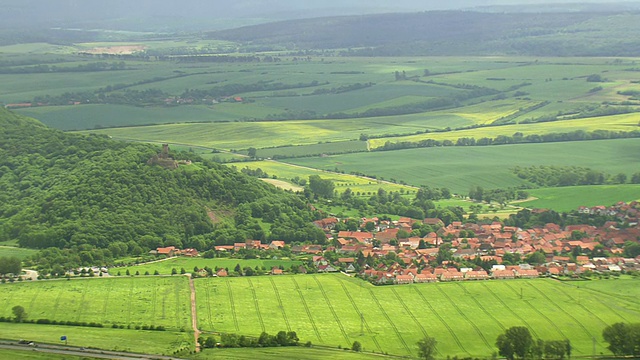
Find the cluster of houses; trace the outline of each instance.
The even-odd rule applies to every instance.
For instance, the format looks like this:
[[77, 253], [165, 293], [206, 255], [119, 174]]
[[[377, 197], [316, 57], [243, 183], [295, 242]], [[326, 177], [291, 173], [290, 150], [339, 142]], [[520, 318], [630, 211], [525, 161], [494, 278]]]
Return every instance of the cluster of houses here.
[[[619, 203], [612, 207], [579, 208], [581, 213], [607, 216], [616, 217], [618, 221], [610, 221], [599, 227], [588, 225], [571, 225], [564, 228], [552, 223], [536, 228], [524, 230], [516, 227], [506, 226], [499, 222], [484, 224], [454, 222], [448, 225], [436, 218], [421, 219], [401, 218], [396, 221], [381, 220], [375, 217], [358, 219], [363, 228], [357, 231], [334, 231], [336, 225], [347, 220], [333, 217], [315, 221], [315, 225], [324, 230], [333, 245], [326, 247], [312, 244], [288, 246], [284, 241], [275, 241], [265, 244], [258, 240], [249, 240], [231, 245], [215, 246], [215, 250], [221, 252], [236, 252], [243, 249], [268, 250], [280, 250], [286, 247], [295, 255], [310, 255], [309, 265], [319, 272], [337, 272], [354, 273], [376, 284], [399, 284], [444, 281], [531, 278], [547, 275], [579, 275], [586, 272], [615, 272], [640, 270], [640, 258], [623, 258], [623, 247], [627, 241], [640, 241], [640, 228], [638, 224], [639, 204], [634, 202], [629, 204]], [[199, 256], [196, 249], [179, 250], [173, 247], [155, 249], [154, 254], [172, 256]], [[416, 223], [430, 225], [434, 231], [422, 237], [414, 236], [404, 237], [399, 235], [410, 234]], [[537, 251], [542, 259], [536, 267], [525, 263], [523, 259]], [[379, 261], [372, 265], [356, 259], [354, 255], [369, 259], [386, 259], [390, 255], [395, 259], [394, 263]], [[439, 252], [445, 243], [451, 254], [447, 260], [438, 263]], [[282, 274], [282, 269], [274, 268], [270, 274], [277, 275]], [[227, 276], [226, 270], [222, 269], [218, 276]], [[478, 262], [489, 266], [469, 266]], [[326, 252], [334, 252], [333, 256], [328, 256]]]

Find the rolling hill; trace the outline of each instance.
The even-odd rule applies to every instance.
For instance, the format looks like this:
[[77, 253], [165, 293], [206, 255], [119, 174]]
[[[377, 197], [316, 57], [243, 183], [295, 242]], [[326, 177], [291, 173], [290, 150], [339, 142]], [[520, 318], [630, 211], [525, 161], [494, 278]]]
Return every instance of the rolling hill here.
[[640, 30], [640, 15], [636, 12], [622, 12], [616, 11], [582, 12], [578, 11], [543, 13], [539, 12], [519, 13], [502, 13], [471, 11], [435, 11], [416, 13], [398, 13], [318, 18], [277, 22], [209, 33], [209, 38], [257, 44], [284, 44], [303, 49], [345, 49], [345, 54], [375, 56], [438, 55], [492, 55], [496, 54], [550, 56], [635, 56], [639, 53], [636, 41], [627, 35]]

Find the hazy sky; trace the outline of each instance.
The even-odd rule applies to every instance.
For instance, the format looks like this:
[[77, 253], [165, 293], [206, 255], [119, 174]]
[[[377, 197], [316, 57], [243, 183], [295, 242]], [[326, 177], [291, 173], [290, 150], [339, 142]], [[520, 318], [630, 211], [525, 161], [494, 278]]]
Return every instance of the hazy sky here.
[[115, 20], [121, 21], [124, 27], [130, 24], [133, 19], [153, 19], [158, 22], [161, 18], [197, 19], [201, 21], [221, 19], [259, 18], [263, 21], [324, 16], [361, 14], [379, 12], [399, 12], [456, 9], [464, 9], [492, 5], [540, 4], [561, 3], [627, 3], [640, 1], [610, 0], [387, 0], [321, 0], [315, 1], [301, 0], [160, 0], [0, 0], [0, 27], [49, 26], [76, 26], [84, 28], [90, 27], [96, 22], [109, 22], [113, 25]]

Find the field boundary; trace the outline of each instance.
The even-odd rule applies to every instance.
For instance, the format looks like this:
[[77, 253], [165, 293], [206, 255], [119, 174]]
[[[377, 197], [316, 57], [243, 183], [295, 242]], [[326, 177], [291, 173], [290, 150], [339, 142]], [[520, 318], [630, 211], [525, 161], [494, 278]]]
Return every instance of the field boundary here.
[[554, 306], [580, 326], [580, 327], [588, 336], [593, 338], [593, 334], [591, 334], [585, 326], [580, 322], [571, 314], [561, 307], [547, 295], [542, 291], [530, 283], [527, 283], [527, 285], [543, 296], [549, 303], [554, 305]]
[[240, 331], [236, 313], [234, 300], [233, 299], [232, 289], [230, 283], [230, 281], [226, 281], [231, 306], [231, 310], [234, 324], [236, 331], [238, 332]]
[[[540, 317], [545, 319], [565, 340], [568, 339], [568, 338], [556, 324], [547, 316], [529, 302], [529, 300], [521, 299], [525, 303], [540, 316]], [[519, 296], [520, 294], [519, 295], [516, 289], [515, 289], [506, 282], [505, 281], [505, 285], [517, 295], [515, 296]]]
[[424, 295], [416, 286], [414, 289], [419, 295], [423, 301], [429, 308], [430, 310], [448, 330], [451, 336], [462, 351], [470, 355], [471, 355], [462, 344], [460, 340], [457, 336], [453, 330], [449, 325], [440, 315], [433, 307]]
[[410, 310], [406, 304], [402, 299], [397, 292], [395, 288], [393, 288], [392, 291], [399, 302], [404, 309], [408, 313], [411, 318], [421, 331], [426, 339], [427, 337], [428, 339], [428, 333], [420, 323], [415, 316]]
[[[469, 296], [480, 309], [499, 326], [502, 330], [506, 330], [505, 326], [499, 321], [489, 312], [485, 309], [485, 307], [473, 296]], [[466, 289], [460, 282], [456, 282], [457, 285], [464, 290], [467, 295], [470, 295]]]
[[298, 293], [310, 321], [310, 322], [319, 341], [322, 342], [322, 338], [320, 334], [310, 311], [302, 293], [299, 286], [298, 282], [292, 276], [292, 280]]
[[505, 303], [503, 299], [498, 296], [491, 288], [484, 283], [482, 283], [483, 287], [505, 308], [509, 310], [512, 314], [526, 325], [531, 331], [536, 338], [540, 338], [539, 336], [533, 327], [524, 319], [516, 312], [509, 306]]
[[273, 288], [275, 294], [280, 308], [285, 322], [287, 327], [288, 332], [292, 331], [289, 321], [286, 315], [283, 303], [280, 295], [276, 285], [272, 277], [269, 277], [269, 279]]
[[247, 279], [248, 285], [249, 283], [250, 290], [252, 294], [254, 306], [256, 310], [258, 319], [262, 330], [262, 332], [266, 332], [266, 330], [265, 326], [259, 306], [258, 302], [258, 298], [256, 294], [255, 289], [251, 280], [252, 279]]
[[395, 324], [384, 309], [377, 298], [374, 293], [370, 288], [369, 290], [369, 294], [370, 292], [371, 297], [376, 303], [388, 322], [393, 329], [396, 335], [400, 340], [409, 354], [413, 354], [413, 353], [407, 344], [405, 340], [401, 335]]
[[350, 343], [350, 340], [344, 328], [331, 303], [329, 298], [326, 293], [322, 285], [318, 279], [316, 275], [312, 276], [314, 280], [318, 286], [320, 291], [324, 298], [326, 303], [328, 306], [333, 316], [341, 331], [343, 336], [347, 342], [347, 347]]
[[455, 302], [453, 302], [448, 294], [444, 291], [440, 285], [436, 285], [439, 291], [456, 310], [460, 316], [464, 319], [471, 325], [478, 335], [486, 345], [488, 349], [493, 350], [494, 349], [480, 330], [475, 323], [472, 322], [462, 311]]
[[336, 278], [340, 284], [347, 297], [351, 303], [353, 308], [355, 309], [358, 314], [361, 314], [363, 323], [367, 330], [371, 335], [371, 337], [375, 345], [381, 353], [383, 351], [375, 335], [369, 326], [363, 314], [358, 307], [350, 293], [344, 284], [343, 279], [341, 278]]

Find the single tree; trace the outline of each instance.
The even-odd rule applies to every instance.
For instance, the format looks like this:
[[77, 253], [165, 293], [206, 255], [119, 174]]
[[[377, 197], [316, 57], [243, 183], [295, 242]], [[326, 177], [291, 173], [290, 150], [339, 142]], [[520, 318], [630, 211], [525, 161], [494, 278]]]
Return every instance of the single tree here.
[[435, 359], [436, 350], [437, 342], [435, 338], [431, 337], [426, 337], [418, 341], [418, 353], [420, 358], [426, 360], [431, 360]]
[[24, 321], [26, 319], [27, 315], [24, 308], [22, 306], [18, 305], [12, 308], [12, 314], [13, 312], [15, 322], [20, 323]]
[[352, 345], [351, 350], [357, 352], [361, 352], [362, 350], [362, 344], [358, 341], [354, 341]]

